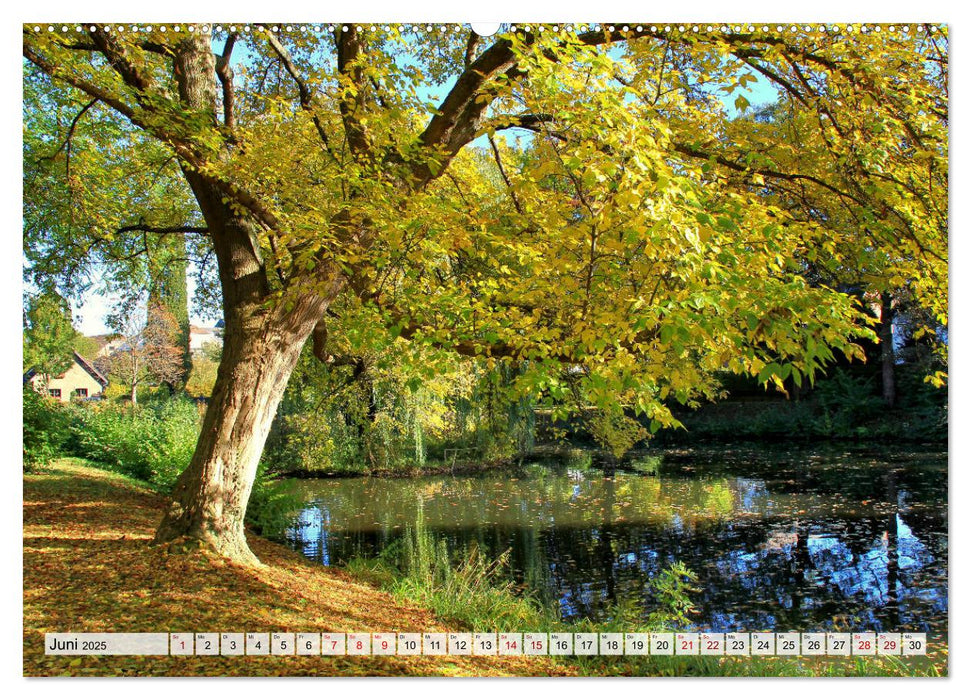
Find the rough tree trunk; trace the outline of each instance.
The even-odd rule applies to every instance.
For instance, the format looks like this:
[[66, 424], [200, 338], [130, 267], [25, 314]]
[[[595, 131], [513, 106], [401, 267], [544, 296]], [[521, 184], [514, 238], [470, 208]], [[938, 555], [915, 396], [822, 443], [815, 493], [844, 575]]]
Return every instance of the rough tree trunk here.
[[227, 327], [217, 381], [204, 420], [197, 447], [189, 466], [176, 483], [170, 504], [155, 537], [156, 544], [170, 542], [171, 551], [194, 548], [201, 545], [233, 560], [245, 563], [259, 563], [247, 546], [244, 531], [244, 517], [262, 451], [278, 405], [305, 342], [326, 308], [325, 302], [317, 295], [307, 295], [289, 311], [279, 308], [254, 312]]
[[881, 321], [879, 329], [879, 335], [881, 347], [882, 382], [882, 395], [884, 402], [888, 408], [893, 408], [896, 399], [895, 378], [895, 357], [893, 341], [893, 322], [894, 312], [892, 306], [892, 299], [888, 293], [882, 293], [881, 298]]

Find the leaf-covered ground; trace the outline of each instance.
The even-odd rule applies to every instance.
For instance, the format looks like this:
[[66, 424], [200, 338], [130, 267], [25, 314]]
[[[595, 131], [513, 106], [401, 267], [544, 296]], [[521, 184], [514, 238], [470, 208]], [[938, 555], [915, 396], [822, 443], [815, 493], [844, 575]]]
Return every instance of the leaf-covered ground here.
[[24, 476], [24, 674], [30, 676], [73, 675], [83, 676], [370, 675], [446, 675], [450, 676], [539, 675], [569, 675], [577, 671], [550, 659], [463, 657], [217, 657], [44, 656], [43, 644], [45, 632], [101, 632], [446, 631], [448, 627], [425, 610], [404, 605], [383, 592], [354, 580], [339, 570], [311, 564], [285, 548], [252, 535], [249, 543], [265, 566], [252, 568], [231, 564], [205, 554], [171, 555], [148, 544], [161, 515], [162, 497], [122, 477], [70, 460], [60, 460], [47, 469]]

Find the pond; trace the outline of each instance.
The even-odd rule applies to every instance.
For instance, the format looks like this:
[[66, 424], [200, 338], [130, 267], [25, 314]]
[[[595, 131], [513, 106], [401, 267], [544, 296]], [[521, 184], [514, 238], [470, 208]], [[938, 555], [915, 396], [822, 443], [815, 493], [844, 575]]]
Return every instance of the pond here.
[[304, 555], [326, 565], [339, 565], [354, 557], [377, 555], [419, 519], [456, 554], [474, 545], [491, 558], [508, 551], [511, 577], [545, 602], [557, 605], [563, 620], [602, 619], [615, 601], [635, 602], [646, 617], [655, 605], [650, 580], [674, 561], [682, 561], [697, 574], [693, 628], [702, 631], [809, 630], [903, 630], [947, 633], [947, 454], [941, 451], [916, 452], [851, 448], [769, 450], [736, 446], [713, 449], [655, 452], [604, 470], [583, 454], [557, 464], [533, 464], [508, 472], [405, 478], [337, 478], [300, 481], [294, 487], [304, 505], [277, 537]]

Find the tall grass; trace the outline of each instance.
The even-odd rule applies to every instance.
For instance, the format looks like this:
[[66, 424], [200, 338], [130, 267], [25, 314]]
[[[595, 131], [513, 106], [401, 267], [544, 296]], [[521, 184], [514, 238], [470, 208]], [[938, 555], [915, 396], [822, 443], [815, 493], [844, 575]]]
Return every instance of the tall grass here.
[[350, 571], [388, 590], [393, 594], [418, 603], [432, 610], [442, 619], [469, 629], [496, 630], [538, 629], [547, 627], [557, 619], [556, 612], [542, 606], [534, 596], [520, 589], [508, 579], [508, 551], [491, 561], [473, 546], [453, 557], [444, 540], [437, 540], [425, 526], [423, 512], [420, 507], [414, 527], [409, 526], [398, 540], [373, 559], [356, 558], [346, 565]]
[[435, 537], [425, 525], [423, 510], [419, 507], [415, 524], [406, 528], [405, 533], [374, 558], [354, 558], [345, 567], [351, 572], [401, 597], [428, 607], [440, 617], [463, 628], [478, 630], [527, 630], [608, 632], [613, 631], [629, 632], [673, 629], [688, 623], [688, 614], [693, 611], [690, 596], [695, 575], [680, 562], [661, 572], [651, 584], [658, 607], [646, 616], [635, 602], [621, 601], [611, 606], [602, 620], [584, 620], [572, 623], [563, 622], [555, 605], [542, 603], [537, 596], [511, 581], [508, 551], [493, 559], [488, 558], [474, 545], [456, 553], [449, 552], [446, 541]]

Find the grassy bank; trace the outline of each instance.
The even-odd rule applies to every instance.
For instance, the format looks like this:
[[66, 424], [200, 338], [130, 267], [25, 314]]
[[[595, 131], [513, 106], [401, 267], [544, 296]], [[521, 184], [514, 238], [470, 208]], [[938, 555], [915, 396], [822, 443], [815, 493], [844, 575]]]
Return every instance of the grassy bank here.
[[[365, 581], [365, 566], [351, 572], [312, 564], [282, 546], [251, 535], [249, 544], [264, 563], [262, 567], [236, 566], [201, 552], [175, 556], [147, 545], [161, 514], [163, 497], [141, 482], [100, 469], [80, 459], [61, 459], [24, 477], [24, 674], [32, 676], [199, 675], [436, 675], [459, 676], [528, 675], [936, 675], [946, 672], [946, 653], [904, 662], [891, 659], [865, 660], [593, 657], [588, 659], [445, 657], [47, 657], [43, 653], [44, 632], [259, 631], [439, 631], [504, 626], [511, 631], [564, 628], [520, 597], [487, 591], [475, 581], [487, 563], [473, 563], [451, 580], [452, 590], [441, 587], [441, 579], [411, 575], [406, 583], [392, 571], [384, 571], [385, 592]], [[631, 631], [634, 620], [622, 613], [606, 625], [576, 627], [578, 631], [604, 630]]]

